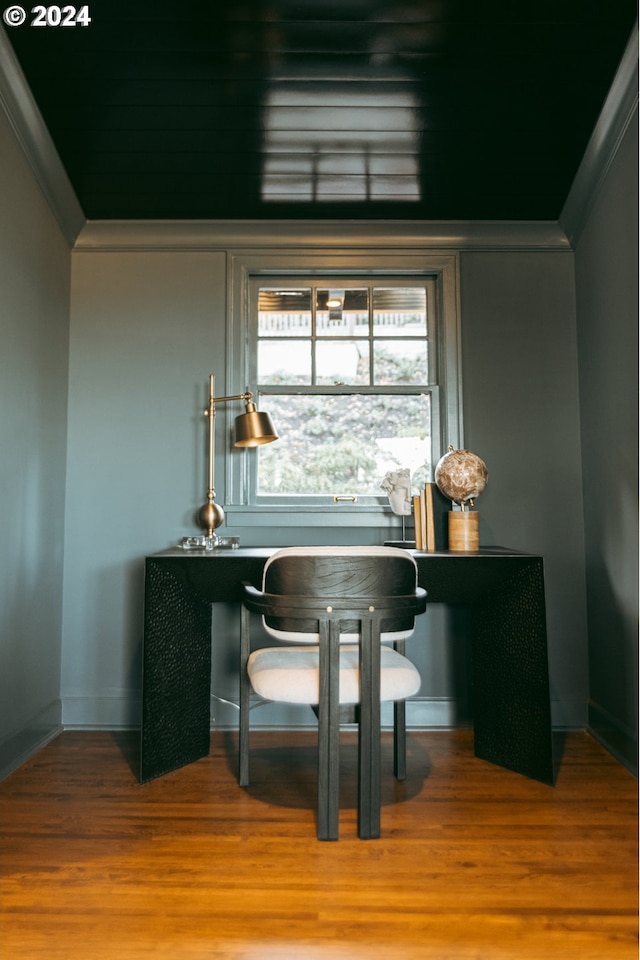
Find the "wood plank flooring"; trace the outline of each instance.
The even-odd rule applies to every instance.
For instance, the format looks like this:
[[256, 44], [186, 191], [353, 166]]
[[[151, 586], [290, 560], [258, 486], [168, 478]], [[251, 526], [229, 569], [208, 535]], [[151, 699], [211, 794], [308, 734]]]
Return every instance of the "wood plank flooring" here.
[[315, 839], [315, 739], [310, 733], [260, 732], [252, 734], [251, 787], [241, 790], [235, 780], [236, 746], [234, 734], [213, 734], [210, 757], [144, 786], [136, 782], [137, 735], [66, 731], [0, 785], [1, 858], [0, 953], [2, 960], [310, 960], [629, 960], [638, 956], [637, 780], [586, 734], [572, 733], [564, 740], [557, 785], [551, 788], [476, 759], [468, 731], [410, 733], [407, 782], [393, 782], [390, 737], [384, 735], [382, 839], [358, 841], [355, 814], [355, 737], [347, 731], [342, 740], [340, 841], [322, 844]]

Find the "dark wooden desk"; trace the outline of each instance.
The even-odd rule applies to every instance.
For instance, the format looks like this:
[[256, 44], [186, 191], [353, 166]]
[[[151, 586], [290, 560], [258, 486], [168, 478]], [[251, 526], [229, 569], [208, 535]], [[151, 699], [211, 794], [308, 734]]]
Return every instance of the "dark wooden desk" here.
[[[475, 755], [545, 783], [554, 783], [543, 569], [543, 558], [494, 547], [471, 554], [411, 552], [417, 561], [419, 582], [428, 592], [429, 602], [470, 605], [472, 613], [472, 676]], [[208, 755], [210, 737], [211, 603], [240, 601], [242, 579], [260, 586], [263, 566], [275, 549], [259, 548], [222, 549], [209, 553], [176, 549], [146, 557], [140, 781], [147, 781]]]

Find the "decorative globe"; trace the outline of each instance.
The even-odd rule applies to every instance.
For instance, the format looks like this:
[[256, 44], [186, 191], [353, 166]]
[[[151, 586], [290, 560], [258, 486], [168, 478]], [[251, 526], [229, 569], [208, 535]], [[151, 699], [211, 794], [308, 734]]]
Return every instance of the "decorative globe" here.
[[436, 484], [445, 497], [463, 506], [474, 501], [485, 489], [488, 478], [488, 470], [483, 460], [478, 456], [470, 451], [464, 449], [454, 450], [451, 446], [448, 452], [441, 458], [436, 466], [434, 476]]

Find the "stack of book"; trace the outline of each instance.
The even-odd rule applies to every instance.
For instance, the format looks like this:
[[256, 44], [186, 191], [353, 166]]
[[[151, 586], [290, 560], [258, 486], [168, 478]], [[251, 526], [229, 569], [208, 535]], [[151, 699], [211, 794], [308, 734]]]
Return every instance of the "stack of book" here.
[[413, 495], [413, 506], [415, 529], [416, 549], [429, 551], [448, 550], [448, 514], [452, 508], [451, 502], [440, 491], [435, 483], [426, 483], [418, 495]]

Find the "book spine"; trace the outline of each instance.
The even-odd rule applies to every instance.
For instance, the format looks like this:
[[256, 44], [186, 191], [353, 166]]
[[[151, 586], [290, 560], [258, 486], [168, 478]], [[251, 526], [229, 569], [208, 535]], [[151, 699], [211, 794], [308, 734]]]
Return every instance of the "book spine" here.
[[422, 536], [421, 506], [420, 504], [421, 498], [417, 495], [413, 495], [413, 503], [414, 521], [415, 529], [416, 549], [420, 550], [424, 549], [423, 545]]
[[425, 487], [426, 536], [425, 549], [430, 552], [434, 552], [436, 548], [435, 535], [434, 505], [433, 502], [433, 489], [432, 484], [426, 482]]
[[422, 549], [427, 550], [427, 537], [426, 514], [426, 498], [425, 489], [423, 488], [420, 493], [420, 508], [421, 530], [421, 535]]

